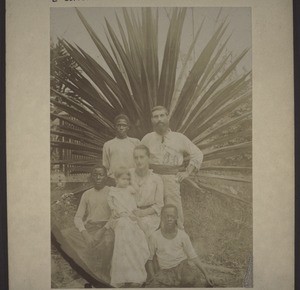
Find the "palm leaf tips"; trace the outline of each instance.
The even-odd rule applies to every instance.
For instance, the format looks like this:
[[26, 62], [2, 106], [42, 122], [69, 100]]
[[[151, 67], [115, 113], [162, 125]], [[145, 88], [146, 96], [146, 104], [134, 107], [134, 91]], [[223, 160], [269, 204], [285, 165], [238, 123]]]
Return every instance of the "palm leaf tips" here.
[[[190, 57], [197, 47], [197, 41], [205, 29], [205, 21], [203, 20], [189, 46], [181, 67], [179, 66], [187, 8], [175, 8], [171, 10], [169, 25], [166, 30], [163, 51], [159, 45], [159, 9], [151, 8], [134, 9], [123, 8], [121, 13], [115, 13], [115, 26], [106, 18], [105, 23], [106, 40], [100, 39], [80, 10], [76, 9], [77, 14], [102, 58], [100, 62], [94, 58], [78, 45], [72, 44], [63, 39], [59, 40], [61, 49], [76, 65], [67, 69], [56, 63], [51, 68], [51, 75], [64, 90], [59, 90], [57, 85], [51, 87], [51, 101], [56, 111], [51, 116], [52, 120], [60, 120], [59, 126], [50, 132], [53, 138], [51, 146], [80, 154], [85, 157], [81, 160], [76, 159], [79, 171], [86, 171], [82, 167], [82, 162], [94, 157], [100, 160], [103, 143], [114, 137], [113, 118], [120, 113], [126, 113], [132, 121], [131, 135], [140, 138], [152, 130], [151, 119], [151, 108], [156, 105], [162, 105], [170, 109], [170, 123], [172, 130], [181, 131], [203, 150], [206, 167], [211, 162], [212, 166], [226, 166], [226, 164], [217, 164], [217, 159], [222, 159], [251, 152], [251, 128], [243, 133], [240, 132], [245, 120], [251, 120], [251, 72], [247, 71], [243, 74], [236, 74], [237, 68], [247, 54], [248, 49], [233, 57], [226, 50], [230, 37], [227, 32], [229, 20], [226, 19], [219, 24], [192, 64], [189, 63]], [[76, 171], [73, 158], [65, 159], [66, 164], [72, 164], [73, 171]], [[238, 140], [232, 145], [232, 139]], [[92, 164], [87, 162], [87, 166]]]

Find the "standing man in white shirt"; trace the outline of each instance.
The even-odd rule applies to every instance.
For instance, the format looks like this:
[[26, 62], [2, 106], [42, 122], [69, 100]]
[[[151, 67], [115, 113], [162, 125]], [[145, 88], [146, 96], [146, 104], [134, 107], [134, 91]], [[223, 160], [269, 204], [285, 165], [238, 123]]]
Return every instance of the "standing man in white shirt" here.
[[[203, 155], [199, 148], [195, 145], [184, 135], [180, 133], [171, 131], [169, 127], [169, 117], [168, 110], [162, 106], [157, 106], [152, 109], [152, 116], [151, 120], [153, 125], [154, 132], [145, 135], [141, 142], [149, 148], [150, 152], [150, 157], [151, 167], [155, 173], [160, 174], [164, 182], [165, 204], [172, 204], [176, 206], [178, 210], [178, 224], [179, 228], [183, 228], [183, 224], [184, 220], [180, 192], [180, 182], [189, 176], [196, 168], [197, 171], [200, 167], [203, 159]], [[182, 172], [184, 158], [187, 154], [189, 158], [189, 164]]]
[[103, 152], [102, 161], [104, 165], [108, 171], [108, 177], [114, 177], [114, 172], [117, 168], [121, 167], [134, 168], [135, 164], [133, 157], [133, 151], [136, 146], [140, 144], [140, 140], [134, 138], [128, 137], [127, 133], [128, 133], [130, 122], [128, 117], [123, 114], [119, 114], [114, 120], [116, 132], [116, 137], [113, 139], [106, 142], [103, 147]]

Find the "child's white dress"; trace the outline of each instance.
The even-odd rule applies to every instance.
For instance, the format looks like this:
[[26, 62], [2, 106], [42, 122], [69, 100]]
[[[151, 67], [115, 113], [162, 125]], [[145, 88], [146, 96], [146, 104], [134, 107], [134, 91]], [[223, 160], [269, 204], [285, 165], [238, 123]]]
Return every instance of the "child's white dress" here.
[[111, 285], [117, 287], [125, 283], [142, 283], [146, 281], [147, 275], [145, 268], [145, 264], [149, 258], [150, 254], [146, 237], [136, 221], [132, 221], [129, 217], [134, 209], [137, 209], [132, 187], [120, 188], [112, 187], [109, 193], [108, 202], [112, 210], [121, 217], [116, 219], [116, 220], [113, 224], [115, 235], [115, 239], [111, 270]]

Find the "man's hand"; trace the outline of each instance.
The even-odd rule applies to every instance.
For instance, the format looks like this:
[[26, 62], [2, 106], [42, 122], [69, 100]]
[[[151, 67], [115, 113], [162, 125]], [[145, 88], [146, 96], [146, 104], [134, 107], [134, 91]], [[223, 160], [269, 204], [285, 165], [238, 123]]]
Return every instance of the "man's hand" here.
[[82, 234], [84, 239], [89, 247], [93, 247], [96, 243], [96, 240], [85, 230], [81, 232], [83, 233]]
[[178, 181], [178, 182], [182, 182], [184, 179], [189, 177], [189, 173], [185, 171], [186, 172], [178, 172], [176, 176]]

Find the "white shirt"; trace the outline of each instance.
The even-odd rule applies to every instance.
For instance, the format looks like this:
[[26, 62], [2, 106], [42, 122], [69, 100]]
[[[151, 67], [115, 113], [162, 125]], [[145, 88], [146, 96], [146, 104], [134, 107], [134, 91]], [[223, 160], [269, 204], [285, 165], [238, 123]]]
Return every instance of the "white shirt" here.
[[155, 132], [152, 132], [145, 135], [141, 141], [141, 143], [145, 145], [149, 148], [150, 152], [150, 159], [152, 164], [166, 165], [175, 166], [182, 166], [185, 154], [189, 155], [190, 160], [188, 165], [192, 165], [199, 170], [203, 159], [203, 155], [199, 148], [190, 141], [186, 136], [181, 133], [173, 132], [170, 129], [169, 132], [163, 136]]
[[152, 234], [150, 238], [149, 244], [150, 254], [150, 261], [156, 253], [157, 257], [158, 263], [161, 269], [169, 269], [177, 266], [178, 264], [187, 259], [192, 259], [198, 257], [191, 243], [189, 236], [182, 230], [178, 229], [177, 235], [172, 239], [168, 239], [163, 236], [160, 229]]
[[[80, 232], [85, 230], [85, 224], [90, 221], [95, 222], [104, 221], [108, 221], [110, 217], [111, 213], [107, 200], [108, 196], [109, 188], [105, 187], [99, 191], [94, 188], [90, 189], [83, 193], [76, 213], [74, 218], [74, 222], [76, 227]], [[85, 222], [83, 219], [86, 214]]]
[[133, 155], [133, 151], [136, 146], [140, 144], [140, 141], [135, 138], [127, 137], [123, 139], [115, 138], [106, 142], [103, 147], [102, 161], [104, 166], [107, 168], [109, 176], [113, 176], [115, 169], [119, 167], [123, 167], [131, 168], [135, 167]]

